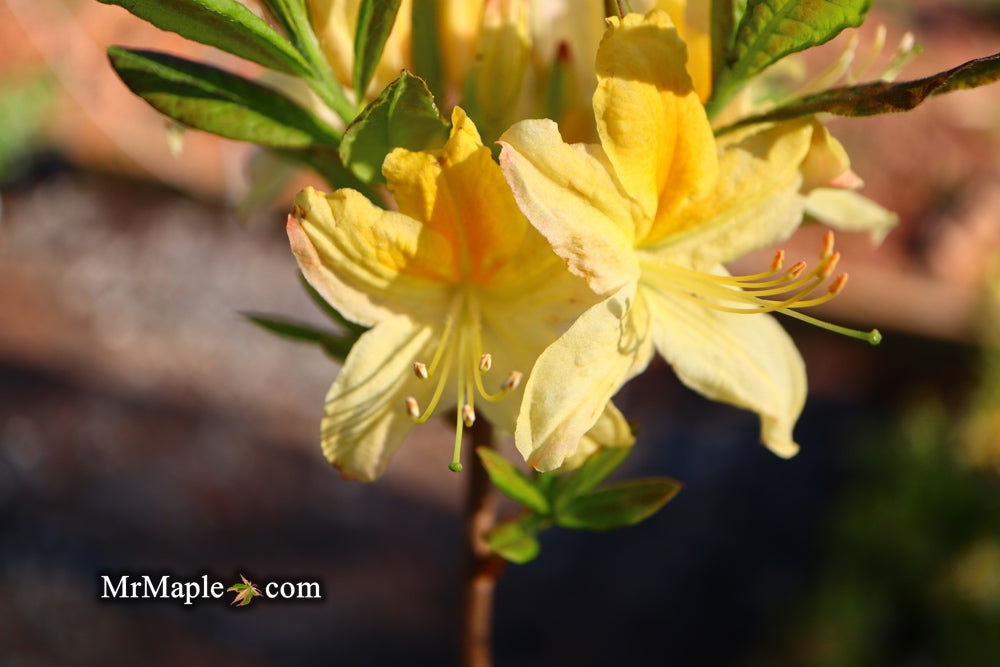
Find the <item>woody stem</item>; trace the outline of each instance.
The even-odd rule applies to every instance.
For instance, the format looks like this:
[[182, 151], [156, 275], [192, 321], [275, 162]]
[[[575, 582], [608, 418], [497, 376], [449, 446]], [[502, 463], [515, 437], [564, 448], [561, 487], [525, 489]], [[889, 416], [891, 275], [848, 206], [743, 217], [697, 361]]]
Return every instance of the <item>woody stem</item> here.
[[[463, 604], [461, 663], [464, 667], [489, 667], [493, 664], [491, 647], [494, 594], [496, 583], [503, 570], [504, 561], [491, 551], [485, 540], [485, 534], [495, 525], [498, 499], [496, 490], [492, 485], [484, 467], [477, 458], [466, 468], [468, 480], [465, 514], [465, 536], [466, 574]], [[484, 418], [479, 415], [468, 433], [474, 447], [495, 448], [493, 426]]]

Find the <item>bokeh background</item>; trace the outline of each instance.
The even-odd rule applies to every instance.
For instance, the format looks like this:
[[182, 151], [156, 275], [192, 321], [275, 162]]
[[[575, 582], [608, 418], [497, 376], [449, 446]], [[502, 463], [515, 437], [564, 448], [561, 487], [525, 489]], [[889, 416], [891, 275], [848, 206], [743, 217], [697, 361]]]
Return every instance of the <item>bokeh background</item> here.
[[[446, 471], [450, 445], [446, 428], [426, 427], [401, 450], [384, 481], [368, 485], [343, 481], [322, 459], [315, 439], [322, 398], [337, 368], [314, 349], [276, 338], [244, 321], [239, 311], [270, 311], [321, 323], [321, 316], [303, 295], [282, 231], [288, 196], [273, 166], [250, 147], [194, 132], [180, 134], [117, 81], [102, 53], [111, 44], [166, 50], [254, 75], [244, 62], [152, 28], [120, 9], [82, 0], [1, 0], [0, 19], [0, 663], [6, 665], [453, 665], [459, 625], [462, 478]], [[683, 388], [661, 361], [622, 391], [617, 402], [639, 426], [639, 441], [622, 474], [675, 476], [687, 486], [666, 508], [639, 527], [603, 534], [549, 531], [538, 561], [508, 568], [497, 590], [496, 649], [499, 665], [987, 666], [1000, 662], [1000, 85], [935, 99], [908, 115], [830, 122], [866, 183], [864, 193], [900, 215], [900, 225], [878, 249], [863, 234], [838, 236], [851, 283], [823, 316], [886, 334], [878, 349], [786, 320], [810, 369], [810, 397], [797, 431], [803, 450], [793, 461], [780, 461], [758, 445], [754, 416], [707, 401]], [[902, 78], [917, 78], [1000, 50], [1000, 1], [878, 1], [861, 40], [881, 21], [892, 43], [911, 29], [924, 50]], [[324, 583], [322, 604], [260, 602], [238, 611], [216, 601], [187, 608], [171, 603], [99, 603], [99, 570], [170, 571], [182, 576], [315, 577]], [[785, 245], [791, 257], [813, 256], [822, 230], [809, 225]], [[295, 184], [320, 182], [304, 173]]]

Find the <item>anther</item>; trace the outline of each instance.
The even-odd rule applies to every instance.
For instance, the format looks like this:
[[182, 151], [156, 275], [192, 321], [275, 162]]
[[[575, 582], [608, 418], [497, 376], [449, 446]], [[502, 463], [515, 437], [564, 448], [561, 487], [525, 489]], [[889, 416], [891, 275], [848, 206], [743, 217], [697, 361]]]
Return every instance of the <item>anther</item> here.
[[405, 404], [408, 415], [412, 418], [415, 419], [419, 418], [420, 414], [419, 406], [416, 398], [412, 397], [405, 398]]
[[501, 391], [508, 392], [515, 390], [519, 385], [523, 377], [522, 373], [518, 371], [511, 371], [501, 385]]
[[492, 366], [492, 357], [490, 353], [485, 353], [481, 355], [479, 362], [479, 370], [484, 373], [490, 370]]
[[807, 267], [807, 263], [803, 261], [799, 261], [788, 270], [785, 275], [785, 280], [793, 280], [799, 277]]
[[776, 272], [782, 268], [785, 255], [785, 250], [778, 250], [775, 255], [771, 265], [771, 271]]
[[834, 246], [834, 233], [828, 229], [823, 236], [822, 247], [820, 258], [825, 259], [832, 254]]
[[835, 252], [827, 259], [825, 264], [819, 274], [819, 276], [823, 281], [831, 275], [839, 262], [840, 258], [840, 252]]
[[476, 418], [474, 409], [470, 404], [466, 403], [462, 409], [462, 416], [463, 422], [466, 427], [472, 427], [474, 423]]
[[848, 280], [849, 274], [845, 273], [838, 276], [830, 285], [828, 289], [829, 294], [836, 296], [842, 291]]
[[423, 380], [428, 379], [429, 376], [427, 367], [424, 363], [420, 362], [413, 362], [413, 370], [417, 378]]

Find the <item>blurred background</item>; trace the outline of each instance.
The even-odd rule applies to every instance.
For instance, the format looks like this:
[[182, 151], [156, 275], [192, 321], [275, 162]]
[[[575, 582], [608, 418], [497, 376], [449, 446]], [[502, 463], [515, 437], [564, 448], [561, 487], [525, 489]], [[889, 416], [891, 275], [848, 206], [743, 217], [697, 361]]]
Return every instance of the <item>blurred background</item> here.
[[[322, 317], [303, 293], [282, 231], [290, 190], [261, 191], [276, 169], [250, 147], [196, 132], [181, 133], [124, 88], [107, 64], [103, 49], [112, 44], [163, 50], [255, 75], [246, 63], [156, 29], [115, 7], [77, 0], [0, 0], [0, 661], [5, 665], [156, 665], [453, 665], [459, 625], [462, 478], [447, 471], [450, 440], [445, 427], [425, 427], [401, 449], [384, 480], [370, 485], [343, 481], [323, 460], [316, 441], [323, 396], [337, 369], [313, 348], [283, 341], [247, 323], [240, 310], [276, 312], [319, 323]], [[837, 236], [852, 283], [822, 316], [886, 334], [878, 348], [784, 320], [808, 362], [811, 395], [797, 430], [803, 453], [783, 462], [756, 444], [756, 417], [703, 399], [683, 388], [661, 361], [621, 392], [618, 405], [639, 425], [639, 441], [623, 475], [669, 475], [687, 484], [674, 501], [639, 527], [603, 534], [548, 531], [538, 561], [508, 568], [498, 587], [495, 639], [499, 665], [986, 666], [1000, 660], [1000, 85], [934, 99], [908, 115], [834, 120], [829, 127], [846, 144], [867, 196], [900, 214], [900, 224], [877, 249], [864, 234]], [[885, 23], [891, 45], [910, 29], [924, 50], [901, 77], [915, 79], [1000, 50], [1000, 1], [879, 0], [861, 36]], [[218, 603], [100, 603], [97, 571], [171, 571], [184, 578], [206, 571], [223, 578], [318, 577], [326, 595], [322, 604], [260, 602], [240, 610]], [[822, 229], [813, 224], [784, 245], [792, 258], [814, 255]], [[320, 181], [303, 173], [289, 187]]]

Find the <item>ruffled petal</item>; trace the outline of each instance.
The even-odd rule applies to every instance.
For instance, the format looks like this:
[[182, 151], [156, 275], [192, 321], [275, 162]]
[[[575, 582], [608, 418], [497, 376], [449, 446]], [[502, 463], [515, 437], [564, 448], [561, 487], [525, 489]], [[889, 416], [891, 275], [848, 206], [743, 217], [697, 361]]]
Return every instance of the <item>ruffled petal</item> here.
[[638, 271], [633, 249], [635, 219], [642, 214], [623, 193], [599, 148], [564, 142], [555, 123], [549, 120], [528, 120], [515, 124], [501, 138], [500, 163], [517, 203], [533, 226], [544, 236], [573, 273], [586, 279], [591, 288], [599, 294], [608, 294], [637, 277]]
[[417, 324], [407, 316], [394, 316], [380, 323], [359, 338], [327, 395], [321, 429], [322, 450], [327, 459], [341, 470], [345, 477], [370, 481], [383, 474], [390, 458], [414, 425], [405, 408], [405, 397], [412, 395], [422, 403], [431, 389], [430, 383], [421, 383], [413, 377], [412, 364], [415, 359], [427, 358], [435, 340], [434, 328]]
[[409, 312], [435, 313], [444, 311], [447, 306], [447, 289], [442, 283], [451, 280], [456, 271], [454, 254], [446, 240], [433, 230], [404, 215], [378, 208], [356, 191], [345, 189], [326, 195], [308, 187], [296, 196], [295, 211], [288, 219], [287, 230], [293, 252], [305, 277], [320, 294], [347, 317], [361, 324], [371, 325], [394, 314]]
[[718, 169], [715, 141], [708, 119], [686, 69], [686, 49], [666, 11], [655, 10], [643, 17], [631, 13], [623, 19], [608, 18], [609, 28], [598, 50], [596, 65], [598, 84], [594, 97], [594, 111], [601, 143], [626, 191], [640, 203], [652, 228], [638, 230], [636, 236], [640, 241], [648, 235], [661, 236], [655, 227], [685, 202], [705, 196], [712, 189]]
[[880, 244], [888, 233], [898, 224], [898, 215], [857, 192], [850, 190], [835, 188], [819, 188], [810, 192], [806, 200], [805, 208], [807, 213], [818, 220], [840, 231], [853, 232], [868, 232], [874, 245]]
[[613, 403], [609, 402], [596, 423], [582, 438], [579, 445], [574, 453], [566, 458], [559, 470], [564, 471], [574, 470], [583, 464], [593, 453], [602, 448], [617, 447], [629, 447], [634, 444], [635, 438], [632, 429], [625, 418]]
[[720, 176], [713, 191], [708, 197], [683, 207], [671, 218], [669, 232], [659, 243], [646, 249], [651, 253], [675, 263], [704, 268], [733, 259], [753, 250], [785, 239], [801, 223], [805, 200], [800, 191], [802, 180], [800, 166], [810, 147], [813, 125], [808, 121], [794, 121], [745, 135], [738, 141], [727, 144], [720, 157]]
[[652, 337], [659, 352], [671, 366], [684, 384], [708, 398], [756, 412], [761, 420], [761, 441], [777, 455], [786, 458], [795, 455], [799, 449], [791, 434], [803, 406], [806, 394], [806, 380], [804, 364], [792, 340], [773, 317], [765, 314], [741, 314], [725, 313], [671, 294], [643, 287], [641, 292], [649, 308]]
[[383, 172], [402, 212], [422, 222], [446, 239], [455, 250], [460, 274], [478, 285], [487, 285], [498, 279], [503, 280], [497, 273], [512, 263], [528, 234], [536, 235], [519, 209], [499, 167], [493, 160], [489, 149], [483, 146], [476, 127], [460, 107], [453, 110], [451, 136], [440, 151], [415, 152], [397, 148], [385, 160]]
[[647, 312], [635, 298], [636, 283], [631, 283], [595, 305], [582, 314], [563, 336], [545, 350], [539, 358], [526, 385], [515, 432], [515, 444], [529, 464], [539, 470], [548, 471], [560, 467], [577, 449], [583, 436], [595, 425], [611, 398], [625, 381], [643, 369], [652, 355]]

